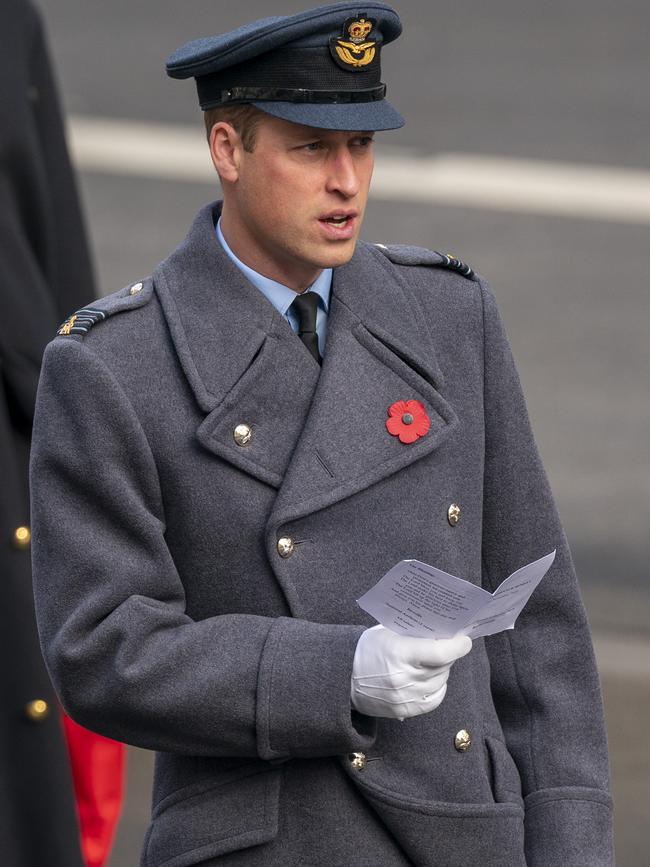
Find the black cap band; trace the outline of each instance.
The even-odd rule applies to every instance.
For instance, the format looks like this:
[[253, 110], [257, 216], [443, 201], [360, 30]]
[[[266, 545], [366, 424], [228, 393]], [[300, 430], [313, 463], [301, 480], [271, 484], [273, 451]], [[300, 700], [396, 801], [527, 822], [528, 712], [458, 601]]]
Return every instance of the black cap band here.
[[371, 102], [383, 100], [387, 91], [385, 83], [377, 87], [351, 91], [338, 91], [255, 87], [235, 87], [222, 91], [221, 98], [204, 107], [209, 108], [221, 105], [239, 102], [271, 101], [301, 103], [330, 104], [345, 104]]

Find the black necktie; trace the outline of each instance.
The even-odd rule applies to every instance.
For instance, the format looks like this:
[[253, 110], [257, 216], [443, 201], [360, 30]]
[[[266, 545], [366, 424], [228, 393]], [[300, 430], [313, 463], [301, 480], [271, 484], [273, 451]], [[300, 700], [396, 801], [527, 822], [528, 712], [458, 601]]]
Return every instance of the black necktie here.
[[316, 320], [319, 297], [315, 292], [304, 292], [301, 294], [297, 294], [291, 306], [295, 311], [297, 315], [299, 323], [298, 335], [310, 353], [319, 364], [322, 364], [322, 359], [319, 352], [318, 343], [318, 338], [316, 330]]

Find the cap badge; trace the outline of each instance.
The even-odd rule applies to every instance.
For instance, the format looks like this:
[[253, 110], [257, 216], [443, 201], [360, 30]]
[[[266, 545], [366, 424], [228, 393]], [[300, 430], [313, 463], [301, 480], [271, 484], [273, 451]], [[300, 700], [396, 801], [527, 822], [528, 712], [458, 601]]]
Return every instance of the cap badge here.
[[353, 18], [347, 19], [343, 27], [343, 35], [339, 38], [333, 37], [330, 41], [330, 49], [333, 58], [339, 66], [350, 71], [364, 68], [371, 64], [376, 55], [376, 41], [366, 41], [376, 22], [372, 19], [361, 18]]

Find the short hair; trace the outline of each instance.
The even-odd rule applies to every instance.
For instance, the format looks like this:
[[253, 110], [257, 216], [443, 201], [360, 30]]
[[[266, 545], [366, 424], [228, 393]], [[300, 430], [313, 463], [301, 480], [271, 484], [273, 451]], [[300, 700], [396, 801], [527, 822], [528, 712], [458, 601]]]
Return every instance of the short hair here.
[[255, 144], [257, 129], [261, 120], [266, 116], [264, 112], [249, 103], [218, 106], [204, 111], [204, 120], [208, 141], [210, 137], [212, 127], [219, 122], [226, 122], [232, 125], [236, 132], [240, 135], [244, 149], [249, 152], [253, 151]]

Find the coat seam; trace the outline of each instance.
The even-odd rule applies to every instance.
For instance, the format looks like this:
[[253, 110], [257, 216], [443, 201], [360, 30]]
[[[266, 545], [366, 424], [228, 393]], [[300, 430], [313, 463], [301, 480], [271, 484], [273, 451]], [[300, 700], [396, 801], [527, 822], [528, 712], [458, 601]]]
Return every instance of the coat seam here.
[[566, 797], [558, 796], [545, 799], [526, 808], [526, 812], [530, 813], [537, 808], [545, 806], [550, 803], [571, 802], [580, 803], [584, 802], [596, 804], [610, 810], [612, 805], [596, 798], [592, 798]]
[[[534, 719], [530, 704], [522, 683], [513, 644], [513, 638], [510, 634], [506, 634], [516, 685], [527, 712], [528, 720], [528, 749], [530, 760], [533, 784], [533, 789], [537, 792], [538, 787], [534, 748]], [[486, 350], [486, 324], [485, 297], [487, 288], [483, 280], [478, 280], [481, 291], [483, 344], [483, 402], [484, 424], [484, 455], [487, 455], [487, 427], [485, 423], [487, 355]], [[484, 546], [482, 540], [481, 549], [481, 559], [491, 587], [493, 585], [490, 570], [484, 555]], [[485, 488], [483, 494], [483, 502], [485, 502]], [[483, 525], [482, 533], [486, 532]]]
[[[276, 671], [278, 640], [274, 634], [273, 636], [274, 645], [272, 652], [273, 654], [269, 679], [269, 683], [267, 703], [267, 718], [268, 744], [269, 750], [274, 756], [281, 757], [282, 753], [275, 748], [273, 744], [272, 732], [272, 698]], [[278, 625], [280, 629], [282, 628]]]

